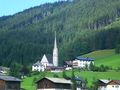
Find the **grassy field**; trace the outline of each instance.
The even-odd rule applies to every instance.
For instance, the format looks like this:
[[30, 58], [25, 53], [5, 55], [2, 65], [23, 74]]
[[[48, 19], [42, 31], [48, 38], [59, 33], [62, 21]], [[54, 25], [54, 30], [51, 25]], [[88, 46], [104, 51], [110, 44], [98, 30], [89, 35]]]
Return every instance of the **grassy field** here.
[[88, 54], [83, 55], [83, 56], [90, 57], [95, 59], [95, 65], [99, 66], [99, 65], [103, 64], [104, 65], [109, 66], [113, 68], [117, 68], [120, 67], [120, 54], [115, 54], [115, 50], [114, 49], [112, 50], [101, 50], [92, 52]]
[[[115, 71], [103, 72], [98, 72], [84, 71], [75, 71], [75, 75], [85, 79], [87, 79], [88, 83], [88, 86], [91, 86], [93, 81], [99, 79], [109, 79], [120, 80], [120, 70], [119, 72]], [[25, 77], [27, 78], [23, 79], [22, 86], [20, 86], [26, 90], [36, 90], [35, 80], [38, 80], [41, 76], [40, 72], [38, 75], [33, 75], [30, 77]], [[48, 73], [44, 76], [50, 77], [53, 77], [54, 75], [54, 73], [46, 72]], [[66, 71], [67, 76], [69, 76], [70, 77], [72, 73], [70, 72], [72, 71]], [[56, 73], [58, 76], [62, 78], [62, 73]]]
[[36, 75], [31, 77], [25, 77], [27, 78], [23, 79], [21, 86], [23, 88], [26, 90], [35, 90], [36, 88], [36, 86], [34, 82], [34, 78], [37, 77]]
[[88, 86], [92, 85], [93, 80], [102, 79], [109, 79], [120, 80], [120, 75], [119, 77], [120, 73], [120, 72], [111, 71], [109, 72], [90, 72], [87, 71], [83, 72], [79, 72], [81, 73], [76, 72], [76, 75], [81, 77], [85, 79], [87, 79], [88, 83]]

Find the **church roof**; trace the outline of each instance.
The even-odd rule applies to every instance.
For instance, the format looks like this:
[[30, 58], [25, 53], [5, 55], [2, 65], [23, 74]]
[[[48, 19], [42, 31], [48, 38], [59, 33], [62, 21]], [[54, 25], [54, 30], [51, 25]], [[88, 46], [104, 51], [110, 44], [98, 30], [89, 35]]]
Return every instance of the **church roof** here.
[[52, 56], [51, 54], [46, 54], [46, 55], [48, 62], [52, 64], [53, 63]]
[[48, 63], [48, 60], [45, 54], [44, 54], [41, 60], [41, 63]]
[[34, 64], [32, 65], [35, 66], [41, 66], [42, 64], [40, 63], [44, 62], [42, 63], [46, 62], [50, 64], [54, 63], [53, 62], [52, 59], [52, 55], [48, 54], [46, 55], [44, 54], [41, 60], [40, 58], [36, 59], [39, 60]]
[[41, 61], [38, 61], [34, 64], [32, 65], [35, 66], [40, 66], [43, 65], [39, 62]]

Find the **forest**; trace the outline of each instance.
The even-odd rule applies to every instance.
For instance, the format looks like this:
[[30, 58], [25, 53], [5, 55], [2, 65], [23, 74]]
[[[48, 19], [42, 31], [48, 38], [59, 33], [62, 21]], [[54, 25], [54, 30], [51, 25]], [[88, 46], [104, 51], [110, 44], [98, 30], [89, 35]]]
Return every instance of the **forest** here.
[[116, 48], [116, 52], [120, 53], [120, 25], [119, 27], [120, 21], [120, 0], [75, 0], [71, 1], [67, 0], [69, 1], [64, 1], [52, 3], [48, 3], [35, 7], [28, 9], [10, 16], [6, 16], [0, 17], [0, 65], [11, 67], [12, 63], [18, 63], [21, 65], [31, 65], [39, 59], [40, 60], [44, 53], [45, 54], [52, 54], [53, 47], [54, 41], [54, 34], [56, 30], [57, 36], [57, 40], [59, 52], [59, 65], [62, 65], [64, 60], [71, 60], [78, 56], [91, 52], [95, 50], [112, 49]]

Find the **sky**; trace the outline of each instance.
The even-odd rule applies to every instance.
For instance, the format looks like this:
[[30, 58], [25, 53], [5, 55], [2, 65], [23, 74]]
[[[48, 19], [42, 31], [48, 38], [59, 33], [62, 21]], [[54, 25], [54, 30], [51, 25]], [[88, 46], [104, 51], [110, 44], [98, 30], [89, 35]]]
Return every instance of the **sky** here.
[[37, 6], [41, 4], [48, 3], [48, 2], [52, 3], [56, 1], [60, 1], [58, 0], [0, 0], [0, 18], [1, 16], [12, 15], [18, 12], [22, 11], [31, 7]]

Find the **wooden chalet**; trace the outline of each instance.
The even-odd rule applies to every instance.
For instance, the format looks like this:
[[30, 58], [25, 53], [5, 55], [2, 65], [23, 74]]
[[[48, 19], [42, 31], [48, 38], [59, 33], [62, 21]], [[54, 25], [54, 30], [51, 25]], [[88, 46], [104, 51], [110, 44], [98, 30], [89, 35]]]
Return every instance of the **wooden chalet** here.
[[37, 81], [36, 84], [37, 82], [37, 90], [51, 90], [49, 89], [54, 90], [71, 90], [71, 84], [72, 84], [70, 80], [68, 80], [61, 78], [54, 78], [46, 77], [42, 79]]
[[0, 76], [0, 90], [20, 90], [20, 84], [21, 80], [17, 78], [10, 76]]

